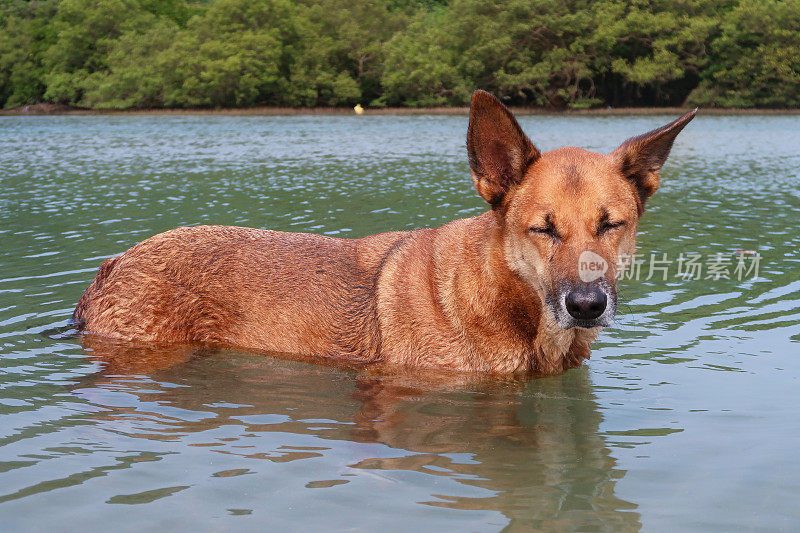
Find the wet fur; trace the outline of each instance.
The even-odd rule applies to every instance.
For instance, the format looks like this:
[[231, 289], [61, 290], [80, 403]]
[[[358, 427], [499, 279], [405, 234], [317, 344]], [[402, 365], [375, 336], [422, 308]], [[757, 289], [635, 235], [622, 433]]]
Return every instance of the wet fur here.
[[[78, 303], [72, 320], [89, 334], [129, 341], [209, 344], [265, 351], [299, 353], [361, 361], [481, 372], [551, 374], [582, 364], [600, 328], [562, 327], [547, 303], [560, 283], [574, 282], [577, 247], [552, 245], [530, 237], [527, 224], [540, 213], [542, 204], [561, 206], [560, 222], [577, 236], [599, 203], [630, 219], [630, 227], [612, 240], [589, 244], [613, 261], [618, 253], [633, 251], [637, 218], [657, 182], [657, 166], [638, 152], [650, 148], [646, 136], [633, 139], [608, 156], [571, 148], [541, 154], [526, 138], [510, 113], [487, 93], [478, 92], [473, 99], [468, 146], [476, 189], [493, 208], [478, 217], [457, 220], [439, 228], [386, 233], [358, 239], [340, 239], [317, 235], [221, 226], [182, 227], [149, 238], [119, 256], [106, 260]], [[549, 189], [544, 186], [556, 179], [561, 180]], [[663, 137], [664, 128], [651, 132]]]

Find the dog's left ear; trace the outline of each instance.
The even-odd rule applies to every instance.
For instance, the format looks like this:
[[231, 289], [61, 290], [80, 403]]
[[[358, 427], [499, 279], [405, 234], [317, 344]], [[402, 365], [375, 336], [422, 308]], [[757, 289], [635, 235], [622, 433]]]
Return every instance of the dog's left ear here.
[[498, 100], [486, 91], [474, 91], [471, 101], [467, 146], [473, 181], [476, 190], [494, 208], [498, 208], [511, 187], [520, 183], [528, 167], [540, 157], [540, 153], [524, 133], [511, 112]]
[[646, 200], [657, 190], [659, 182], [659, 172], [669, 154], [675, 138], [680, 132], [696, 115], [698, 109], [694, 110], [666, 125], [639, 136], [627, 140], [611, 154], [617, 160], [623, 175], [635, 185], [639, 196], [639, 211], [641, 215]]

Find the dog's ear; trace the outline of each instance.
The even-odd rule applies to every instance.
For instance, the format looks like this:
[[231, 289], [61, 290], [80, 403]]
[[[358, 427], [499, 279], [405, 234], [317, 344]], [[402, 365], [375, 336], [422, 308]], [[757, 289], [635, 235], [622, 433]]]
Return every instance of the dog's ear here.
[[659, 171], [669, 155], [674, 140], [678, 134], [696, 115], [698, 109], [694, 110], [666, 125], [639, 136], [627, 140], [618, 147], [612, 154], [618, 162], [623, 175], [635, 185], [639, 198], [639, 211], [641, 215], [646, 200], [658, 189], [659, 179]]
[[509, 189], [521, 181], [527, 168], [540, 157], [540, 153], [526, 136], [512, 114], [502, 103], [489, 93], [478, 90], [472, 94], [467, 142], [467, 146], [473, 182], [478, 193], [495, 208], [499, 206]]

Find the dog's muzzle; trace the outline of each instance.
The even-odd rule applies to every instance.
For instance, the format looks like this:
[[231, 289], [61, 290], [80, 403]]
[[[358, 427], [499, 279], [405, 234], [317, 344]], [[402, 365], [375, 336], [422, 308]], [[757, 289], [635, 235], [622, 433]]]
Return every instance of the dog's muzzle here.
[[565, 306], [569, 315], [578, 320], [594, 320], [600, 317], [606, 311], [608, 299], [606, 293], [596, 286], [587, 286], [577, 288], [568, 292], [565, 297]]
[[563, 282], [552, 296], [547, 298], [547, 303], [559, 326], [565, 329], [579, 327], [588, 329], [607, 326], [612, 323], [616, 309], [616, 291], [604, 277], [589, 283], [579, 282], [575, 283]]

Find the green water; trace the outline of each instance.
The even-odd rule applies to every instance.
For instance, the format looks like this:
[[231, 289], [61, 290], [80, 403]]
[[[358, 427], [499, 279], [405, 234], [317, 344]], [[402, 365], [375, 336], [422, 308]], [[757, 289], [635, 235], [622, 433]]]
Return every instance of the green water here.
[[[0, 526], [4, 530], [74, 530], [106, 524], [115, 529], [243, 530], [528, 531], [667, 531], [796, 530], [800, 524], [800, 379], [800, 116], [698, 117], [680, 136], [640, 228], [639, 251], [676, 258], [680, 252], [730, 256], [740, 249], [761, 253], [758, 278], [686, 280], [676, 277], [621, 281], [618, 323], [604, 332], [587, 365], [560, 376], [526, 382], [474, 381], [439, 386], [411, 377], [405, 379], [241, 353], [202, 353], [180, 363], [137, 365], [168, 356], [151, 347], [115, 346], [123, 364], [107, 366], [75, 338], [42, 334], [63, 325], [102, 260], [153, 234], [183, 224], [215, 223], [351, 236], [432, 225], [483, 212], [484, 205], [471, 188], [464, 147], [466, 117], [0, 117]], [[541, 149], [573, 145], [604, 151], [673, 117], [534, 117], [521, 117], [521, 123]]]

